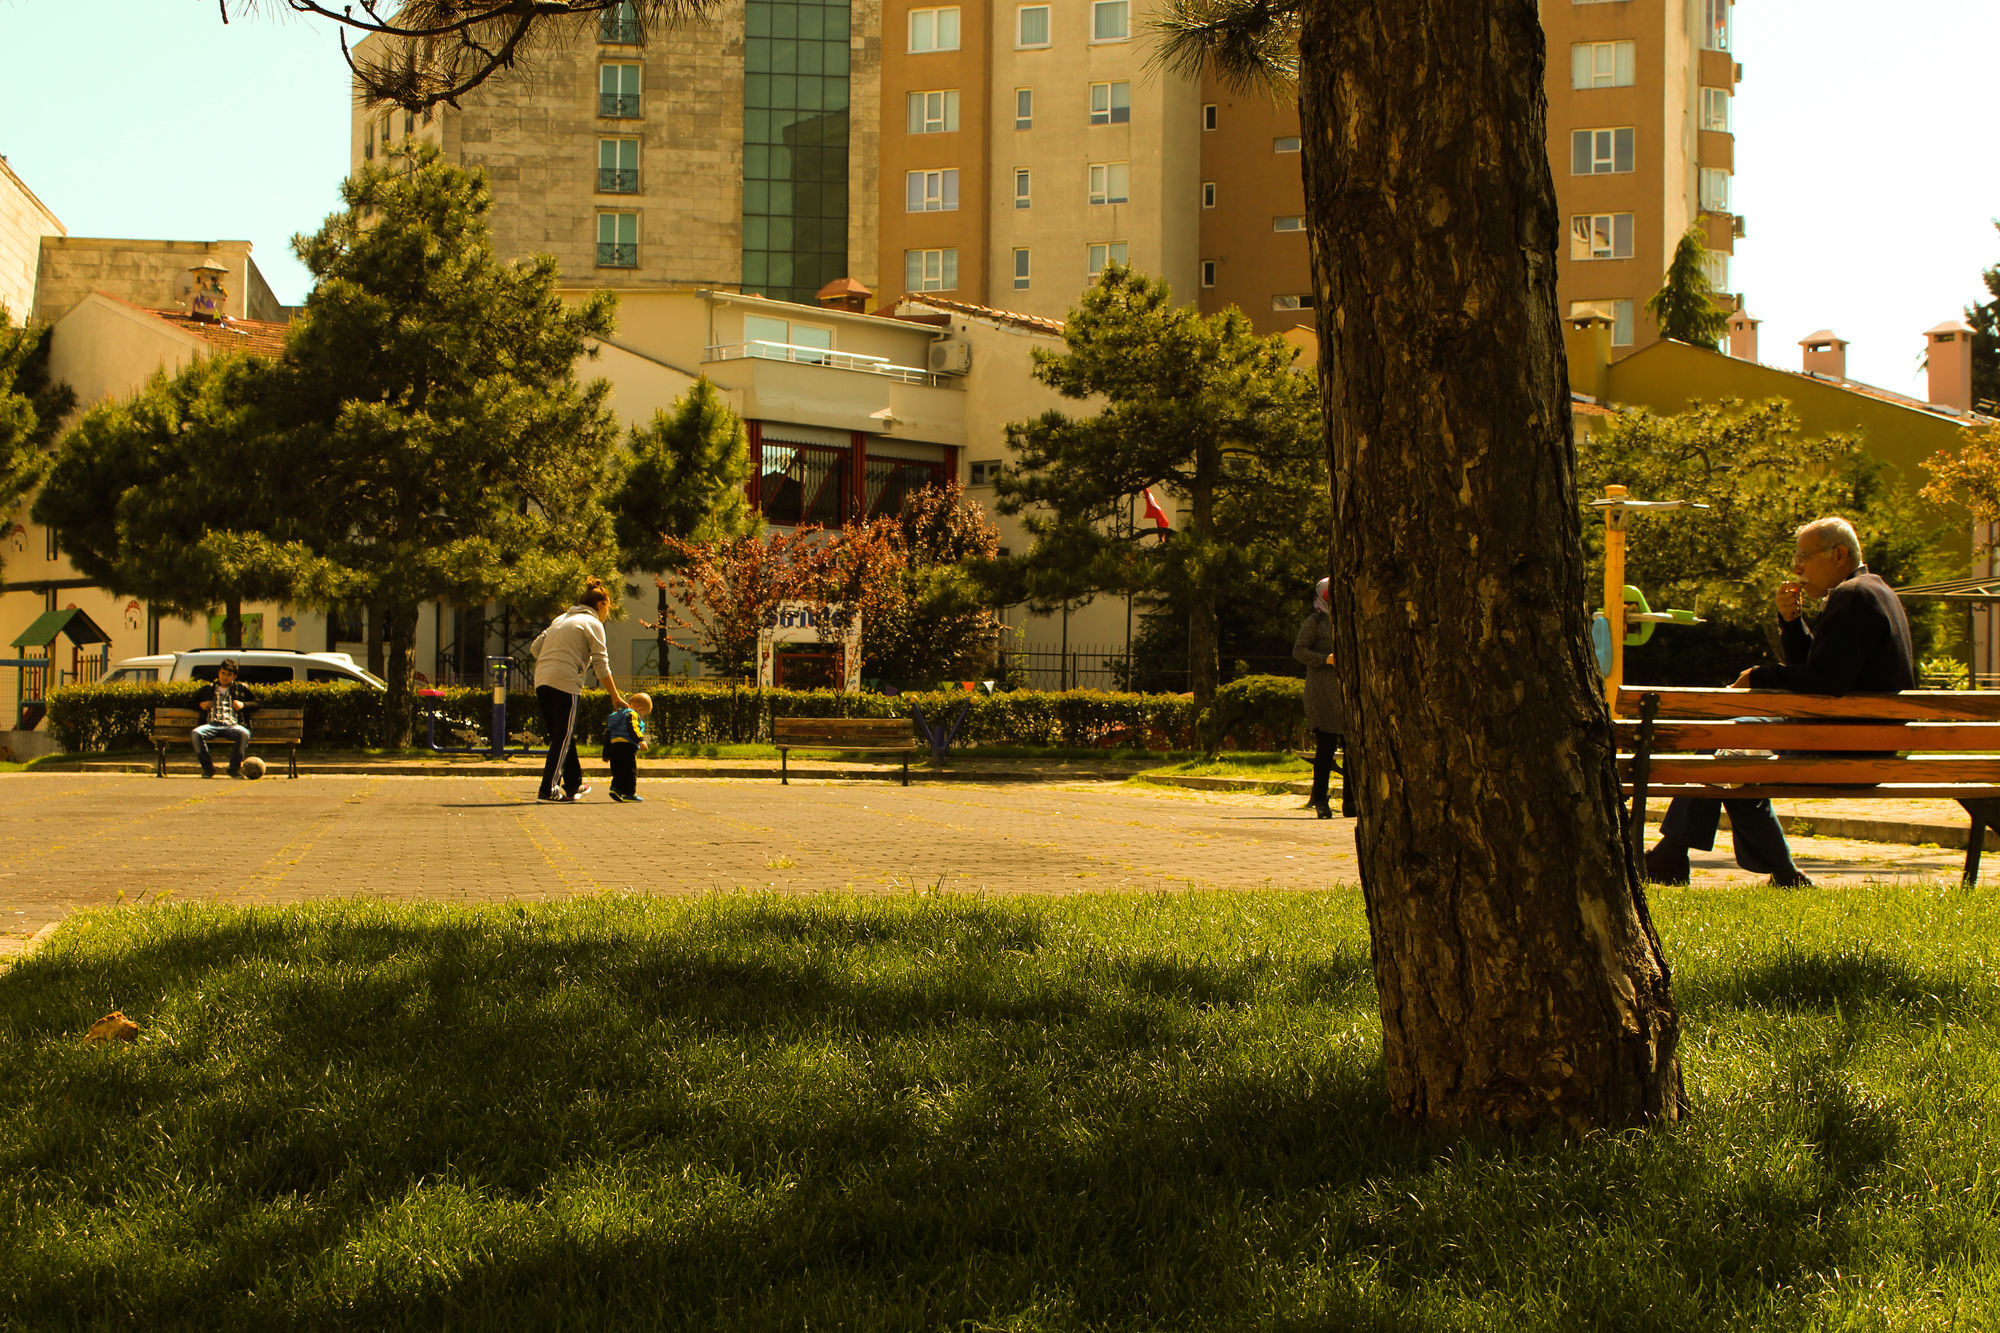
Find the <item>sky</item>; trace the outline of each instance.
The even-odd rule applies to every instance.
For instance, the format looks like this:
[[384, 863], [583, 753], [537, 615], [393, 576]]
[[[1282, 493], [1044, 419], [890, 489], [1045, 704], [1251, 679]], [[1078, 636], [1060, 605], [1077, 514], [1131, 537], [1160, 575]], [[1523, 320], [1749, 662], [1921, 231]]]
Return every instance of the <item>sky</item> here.
[[[1734, 109], [1737, 165], [1734, 204], [1747, 221], [1731, 280], [1762, 324], [1760, 354], [1769, 363], [1796, 369], [1801, 337], [1826, 327], [1848, 340], [1851, 377], [1921, 395], [1921, 333], [1985, 296], [1979, 272], [2000, 262], [2000, 154], [1979, 103], [1991, 52], [2000, 48], [2000, 0], [1738, 0], [1734, 47], [1745, 72]], [[223, 26], [214, 0], [0, 0], [0, 154], [76, 236], [251, 240], [257, 264], [283, 303], [302, 301], [309, 279], [288, 244], [333, 211], [347, 162], [347, 73], [331, 26], [286, 16], [279, 0]], [[61, 53], [78, 49], [88, 24], [89, 80]]]

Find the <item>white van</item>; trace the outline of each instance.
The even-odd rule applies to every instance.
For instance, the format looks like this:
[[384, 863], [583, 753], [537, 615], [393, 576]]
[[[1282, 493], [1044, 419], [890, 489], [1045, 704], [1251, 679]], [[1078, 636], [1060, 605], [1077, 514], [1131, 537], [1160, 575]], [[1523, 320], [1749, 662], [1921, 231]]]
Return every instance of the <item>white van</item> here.
[[117, 663], [103, 678], [104, 683], [215, 680], [220, 662], [232, 658], [238, 663], [240, 680], [249, 685], [280, 683], [361, 683], [386, 691], [386, 683], [357, 665], [347, 653], [257, 649], [228, 650], [212, 649], [132, 658]]

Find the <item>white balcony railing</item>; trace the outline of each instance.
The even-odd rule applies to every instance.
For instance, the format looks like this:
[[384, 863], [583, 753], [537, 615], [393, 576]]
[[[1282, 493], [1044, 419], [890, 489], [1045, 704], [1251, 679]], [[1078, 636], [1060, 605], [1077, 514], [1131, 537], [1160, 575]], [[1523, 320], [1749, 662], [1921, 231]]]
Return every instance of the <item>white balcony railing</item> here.
[[717, 362], [744, 359], [763, 359], [824, 366], [836, 369], [882, 375], [900, 382], [933, 386], [939, 386], [946, 377], [933, 374], [926, 369], [895, 365], [884, 357], [811, 346], [755, 340], [739, 344], [713, 345], [706, 348], [704, 360]]

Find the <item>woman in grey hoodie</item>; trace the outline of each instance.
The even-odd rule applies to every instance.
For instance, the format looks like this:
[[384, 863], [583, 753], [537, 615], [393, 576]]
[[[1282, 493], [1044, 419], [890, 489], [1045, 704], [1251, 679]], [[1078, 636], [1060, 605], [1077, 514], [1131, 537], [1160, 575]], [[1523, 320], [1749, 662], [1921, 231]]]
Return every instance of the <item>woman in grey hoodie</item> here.
[[[1347, 724], [1334, 671], [1334, 648], [1330, 609], [1330, 580], [1321, 578], [1315, 589], [1313, 609], [1301, 624], [1295, 640], [1294, 658], [1307, 668], [1304, 692], [1306, 719], [1316, 738], [1310, 806], [1321, 819], [1332, 818], [1329, 800], [1330, 773], [1336, 749], [1341, 748]], [[1351, 788], [1343, 773], [1342, 792], [1342, 815], [1352, 816], [1354, 803]]]
[[574, 735], [579, 699], [585, 684], [585, 665], [593, 666], [600, 683], [609, 691], [614, 709], [627, 706], [612, 676], [603, 627], [610, 614], [610, 593], [600, 580], [591, 578], [579, 600], [557, 617], [529, 647], [536, 661], [534, 681], [543, 730], [549, 746], [538, 797], [542, 801], [573, 802], [591, 789], [583, 781]]

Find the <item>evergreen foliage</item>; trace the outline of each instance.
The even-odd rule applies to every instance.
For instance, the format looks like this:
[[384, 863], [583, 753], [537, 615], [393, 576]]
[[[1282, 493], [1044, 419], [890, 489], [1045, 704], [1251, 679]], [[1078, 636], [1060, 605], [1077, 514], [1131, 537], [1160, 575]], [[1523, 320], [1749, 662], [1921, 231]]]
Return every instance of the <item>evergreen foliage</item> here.
[[630, 431], [625, 455], [616, 462], [616, 479], [607, 498], [622, 568], [657, 572], [667, 569], [675, 556], [662, 541], [663, 535], [703, 542], [754, 534], [761, 522], [748, 505], [745, 486], [751, 467], [743, 423], [703, 376], [676, 402], [671, 412], [656, 412], [650, 425]]
[[[1021, 465], [997, 481], [997, 508], [1020, 516], [1037, 543], [1021, 559], [1015, 582], [1043, 604], [1105, 590], [1129, 590], [1149, 599], [1176, 601], [1187, 608], [1191, 681], [1196, 698], [1206, 703], [1217, 683], [1217, 608], [1226, 592], [1233, 597], [1274, 544], [1303, 543], [1322, 570], [1328, 538], [1327, 479], [1313, 378], [1293, 372], [1294, 349], [1278, 337], [1259, 337], [1237, 309], [1207, 316], [1173, 302], [1167, 285], [1113, 265], [1070, 314], [1063, 353], [1037, 352], [1035, 375], [1066, 397], [1102, 405], [1095, 415], [1071, 417], [1053, 411], [1007, 428]], [[1141, 491], [1155, 485], [1186, 499], [1182, 530], [1144, 549], [1126, 530]]]
[[295, 534], [297, 504], [276, 485], [282, 448], [265, 407], [278, 379], [276, 368], [246, 355], [199, 358], [172, 375], [159, 371], [133, 400], [104, 403], [85, 414], [68, 434], [33, 511], [35, 519], [51, 528], [77, 571], [122, 596], [140, 597], [173, 614], [201, 617], [218, 604], [225, 608], [225, 643], [240, 648], [242, 601], [282, 597], [290, 590], [288, 573], [265, 556], [266, 544]]
[[1679, 240], [1660, 288], [1644, 307], [1654, 318], [1663, 337], [1715, 350], [1727, 332], [1728, 312], [1721, 307], [1702, 261], [1707, 251], [1699, 222], [1687, 229]]
[[[1859, 436], [1807, 437], [1782, 399], [1751, 405], [1729, 400], [1665, 417], [1638, 410], [1614, 416], [1579, 448], [1579, 488], [1592, 606], [1602, 597], [1604, 524], [1588, 503], [1608, 484], [1624, 484], [1635, 499], [1699, 501], [1711, 507], [1640, 520], [1627, 543], [1627, 582], [1642, 589], [1651, 605], [1695, 609], [1709, 624], [1662, 631], [1627, 661], [1635, 683], [1724, 684], [1745, 666], [1744, 651], [1780, 652], [1773, 593], [1791, 574], [1796, 527], [1831, 513], [1855, 524], [1868, 568], [1896, 586], [1950, 576], [1949, 527], [1926, 520], [1917, 503], [1889, 466], [1869, 456]], [[1939, 603], [1913, 603], [1908, 607], [1919, 659], [1927, 656], [1942, 624]]]
[[[1995, 264], [1980, 275], [1991, 299], [1965, 308], [1965, 318], [1974, 331], [1973, 349], [1972, 394], [1973, 405], [1990, 414], [2000, 413], [2000, 264]], [[1995, 221], [1996, 230], [2000, 232], [2000, 221]]]
[[[74, 396], [67, 386], [53, 381], [48, 372], [48, 330], [13, 326], [7, 309], [0, 305], [0, 527], [11, 521], [16, 508], [42, 481], [52, 461], [51, 443], [74, 402]], [[0, 565], [4, 565], [4, 548], [0, 548]]]
[[609, 574], [616, 562], [611, 521], [601, 502], [616, 433], [602, 380], [579, 386], [573, 365], [613, 328], [613, 297], [599, 291], [572, 305], [557, 292], [557, 264], [546, 255], [504, 265], [494, 258], [487, 219], [492, 203], [482, 174], [452, 167], [430, 146], [395, 149], [385, 166], [364, 168], [341, 187], [345, 208], [294, 247], [317, 281], [287, 339], [279, 414], [286, 437], [282, 484], [303, 515], [297, 540], [266, 543], [265, 558], [286, 571], [297, 599], [320, 607], [359, 602], [387, 609], [389, 712], [393, 727], [406, 728], [418, 606], [433, 598], [468, 604], [505, 599], [530, 610], [553, 610], [569, 602], [590, 573]]

